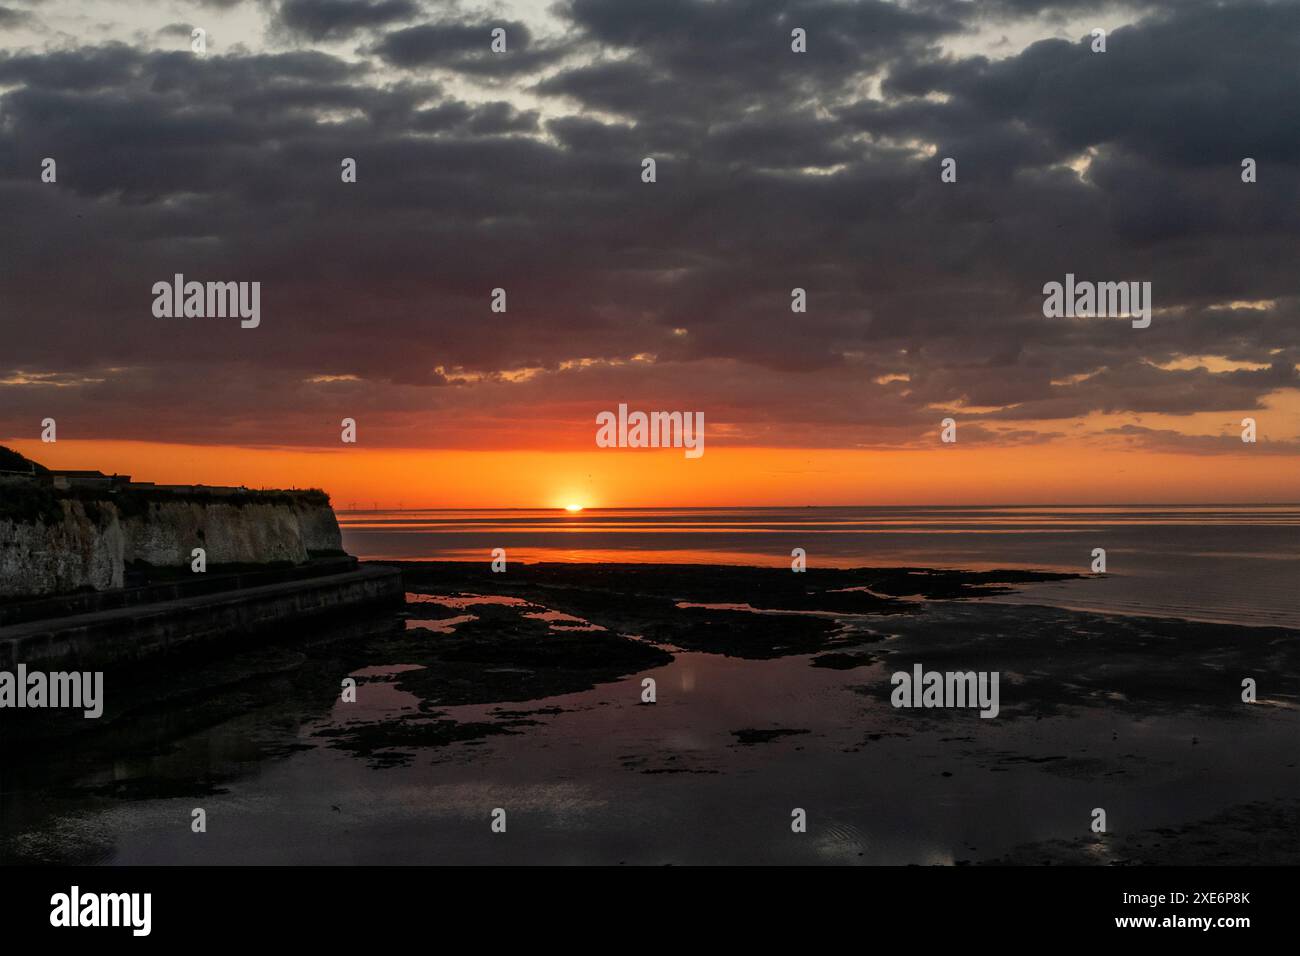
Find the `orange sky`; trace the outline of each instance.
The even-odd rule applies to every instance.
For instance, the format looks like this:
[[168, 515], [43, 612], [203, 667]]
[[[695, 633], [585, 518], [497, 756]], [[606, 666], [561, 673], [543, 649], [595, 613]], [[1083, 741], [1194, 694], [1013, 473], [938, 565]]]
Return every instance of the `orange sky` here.
[[701, 459], [685, 460], [680, 450], [607, 449], [577, 452], [368, 449], [361, 446], [325, 450], [246, 448], [131, 442], [62, 440], [52, 444], [20, 439], [9, 446], [50, 467], [99, 469], [162, 483], [244, 484], [253, 487], [324, 487], [338, 508], [399, 507], [613, 507], [801, 505], [1295, 502], [1299, 497], [1296, 458], [1244, 450], [1239, 454], [1197, 455], [1111, 449], [1060, 442], [1013, 447], [961, 444], [913, 451], [713, 447]]

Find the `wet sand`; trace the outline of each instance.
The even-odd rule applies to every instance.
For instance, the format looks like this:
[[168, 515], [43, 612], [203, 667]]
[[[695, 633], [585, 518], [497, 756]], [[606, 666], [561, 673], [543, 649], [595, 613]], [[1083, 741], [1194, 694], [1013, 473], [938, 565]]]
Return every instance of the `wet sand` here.
[[[11, 862], [200, 863], [864, 863], [869, 864], [1300, 863], [1300, 645], [1296, 631], [1098, 614], [1010, 603], [1019, 587], [1050, 579], [1085, 592], [1092, 580], [1020, 571], [971, 573], [909, 569], [810, 570], [638, 565], [515, 565], [500, 575], [477, 563], [403, 563], [408, 599], [402, 616], [351, 620], [227, 658], [185, 658], [127, 680], [110, 674], [107, 715], [94, 728], [5, 723], [0, 790], [0, 860]], [[935, 670], [995, 670], [1001, 674], [1001, 713], [987, 720], [972, 710], [903, 710], [890, 706], [890, 675], [918, 663]], [[359, 683], [357, 703], [339, 701], [340, 681], [350, 675]], [[1243, 677], [1258, 681], [1258, 703], [1241, 702]], [[1090, 832], [1094, 807], [1106, 808], [1108, 833]], [[808, 833], [790, 832], [792, 809], [807, 811]], [[189, 830], [194, 807], [207, 811], [208, 833]], [[491, 812], [507, 810], [507, 833], [491, 832]], [[643, 679], [656, 681], [657, 702], [642, 703]]]

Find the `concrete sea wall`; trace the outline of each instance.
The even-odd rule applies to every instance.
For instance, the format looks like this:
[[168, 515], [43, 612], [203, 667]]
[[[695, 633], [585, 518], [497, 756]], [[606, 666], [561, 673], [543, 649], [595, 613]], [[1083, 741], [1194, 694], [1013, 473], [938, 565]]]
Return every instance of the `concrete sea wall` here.
[[221, 644], [269, 633], [282, 637], [289, 628], [300, 628], [314, 621], [337, 619], [340, 613], [365, 608], [400, 608], [405, 598], [401, 573], [393, 567], [365, 566], [351, 571], [203, 595], [0, 627], [0, 669], [12, 669], [19, 663], [88, 669], [135, 662], [205, 644]]

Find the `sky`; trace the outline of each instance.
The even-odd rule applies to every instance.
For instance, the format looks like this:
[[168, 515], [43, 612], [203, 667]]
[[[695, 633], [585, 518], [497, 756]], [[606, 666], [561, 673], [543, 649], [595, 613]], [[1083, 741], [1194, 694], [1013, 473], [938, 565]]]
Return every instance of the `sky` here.
[[[0, 0], [0, 441], [52, 467], [98, 468], [162, 482], [324, 487], [339, 502], [458, 507], [1298, 501], [1300, 472], [1300, 3], [1064, 0], [571, 0], [484, 4], [417, 0]], [[619, 407], [704, 414], [706, 453], [596, 446], [596, 415]], [[1152, 324], [1136, 329], [1127, 317], [1046, 318], [1043, 287], [1070, 274], [1092, 282], [1151, 282]], [[153, 286], [180, 273], [192, 281], [260, 282], [260, 324], [244, 329], [237, 318], [155, 316]], [[357, 442], [341, 443], [342, 419], [356, 420]], [[807, 53], [791, 51], [793, 29], [806, 30]], [[1257, 443], [1241, 442], [1245, 417], [1256, 420]], [[956, 182], [941, 181], [942, 159], [956, 159]], [[40, 441], [45, 418], [57, 421], [57, 442]], [[506, 53], [491, 52], [492, 29], [505, 30]], [[792, 312], [792, 289], [806, 290], [807, 311]], [[1242, 159], [1255, 160], [1257, 182], [1242, 182]], [[943, 419], [956, 421], [956, 443], [941, 441]], [[343, 159], [356, 160], [356, 182], [341, 181]], [[644, 158], [656, 160], [655, 182], [641, 181]], [[56, 160], [56, 181], [41, 181], [44, 159]], [[506, 290], [506, 312], [491, 310], [495, 288]]]

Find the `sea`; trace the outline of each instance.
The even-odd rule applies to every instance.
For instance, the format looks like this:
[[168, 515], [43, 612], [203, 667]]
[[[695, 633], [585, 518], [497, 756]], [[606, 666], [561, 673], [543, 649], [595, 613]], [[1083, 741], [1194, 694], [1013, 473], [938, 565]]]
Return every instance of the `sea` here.
[[[104, 733], [69, 742], [7, 768], [0, 794], [0, 863], [30, 861], [121, 864], [734, 863], [956, 864], [996, 860], [1085, 862], [1294, 862], [1299, 726], [1292, 632], [1223, 628], [1221, 646], [1197, 624], [1185, 650], [1168, 622], [1071, 614], [1057, 607], [1257, 625], [1299, 625], [1300, 507], [1270, 506], [716, 509], [346, 512], [340, 515], [346, 549], [364, 558], [482, 561], [504, 547], [509, 568], [533, 561], [691, 563], [703, 574], [722, 564], [788, 567], [793, 549], [805, 549], [809, 567], [1043, 568], [1083, 575], [976, 600], [919, 602], [911, 614], [847, 615], [850, 668], [823, 666], [809, 653], [744, 656], [678, 648], [666, 664], [543, 698], [455, 704], [402, 684], [430, 641], [459, 642], [468, 619], [549, 621], [555, 642], [583, 638], [584, 623], [546, 605], [494, 592], [487, 572], [481, 594], [409, 595], [405, 610], [369, 621], [322, 623], [320, 633], [205, 663], [207, 694], [186, 694], [186, 669], [178, 667], [161, 690], [108, 685], [105, 692], [140, 699]], [[945, 652], [963, 668], [988, 661], [1003, 677], [1000, 717], [895, 709], [890, 703], [891, 673]], [[1202, 685], [1220, 675], [1219, 694], [1189, 704], [1178, 694], [1183, 671]], [[389, 648], [373, 660], [347, 657], [365, 643], [365, 628], [380, 629]], [[1239, 699], [1244, 675], [1259, 681], [1256, 703]], [[1109, 814], [1105, 840], [1090, 829], [1097, 806]], [[792, 807], [807, 811], [807, 832], [791, 831]], [[1092, 575], [1093, 550], [1106, 550], [1107, 573]], [[456, 612], [424, 620], [430, 600]], [[191, 815], [206, 811], [207, 833], [192, 832]], [[509, 813], [506, 833], [491, 829], [498, 808]], [[348, 676], [357, 682], [355, 702], [339, 693]], [[653, 707], [642, 699], [648, 677], [658, 688]], [[536, 666], [501, 660], [497, 670]]]
[[[1049, 570], [1085, 575], [1084, 579], [1018, 586], [1014, 594], [988, 599], [1118, 614], [1132, 614], [1245, 625], [1300, 627], [1300, 504], [1275, 505], [888, 507], [593, 509], [576, 512], [554, 509], [347, 511], [339, 512], [345, 549], [364, 560], [443, 560], [491, 562], [493, 549], [505, 548], [508, 562], [657, 563], [790, 567], [794, 549], [803, 549], [808, 568], [896, 567]], [[1097, 548], [1105, 552], [1105, 575], [1094, 574]]]

